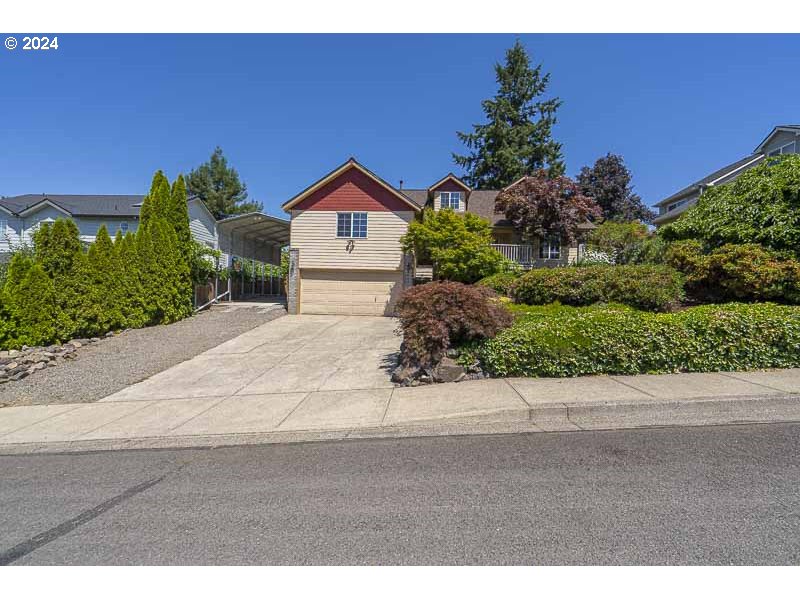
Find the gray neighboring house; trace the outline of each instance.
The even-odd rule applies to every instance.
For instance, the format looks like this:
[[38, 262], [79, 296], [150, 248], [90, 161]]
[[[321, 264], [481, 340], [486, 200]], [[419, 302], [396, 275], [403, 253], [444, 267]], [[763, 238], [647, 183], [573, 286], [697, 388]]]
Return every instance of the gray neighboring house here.
[[[144, 196], [138, 195], [38, 195], [29, 194], [0, 199], [0, 255], [9, 253], [18, 246], [31, 243], [33, 234], [42, 223], [51, 223], [60, 218], [72, 219], [78, 227], [81, 240], [86, 243], [93, 242], [101, 226], [105, 225], [112, 239], [119, 230], [124, 234], [129, 231], [133, 233], [137, 230], [140, 209]], [[219, 248], [216, 220], [199, 198], [192, 198], [188, 200], [191, 233], [195, 239], [213, 249]]]
[[761, 163], [766, 157], [784, 154], [795, 154], [800, 153], [800, 125], [781, 125], [775, 127], [755, 149], [753, 153], [730, 164], [697, 181], [655, 204], [659, 213], [654, 222], [657, 227], [670, 223], [679, 217], [683, 212], [696, 203], [703, 190], [709, 187], [730, 182], [749, 169]]

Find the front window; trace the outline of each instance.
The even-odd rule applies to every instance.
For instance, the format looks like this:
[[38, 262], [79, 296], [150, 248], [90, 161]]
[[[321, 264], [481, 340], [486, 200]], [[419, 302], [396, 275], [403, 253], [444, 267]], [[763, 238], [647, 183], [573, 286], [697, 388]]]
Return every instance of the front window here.
[[783, 154], [792, 154], [797, 152], [797, 142], [793, 141], [778, 148], [770, 152], [767, 156], [775, 156]]
[[0, 240], [2, 240], [6, 238], [7, 234], [7, 221], [4, 219], [0, 219]]
[[461, 192], [445, 192], [440, 192], [440, 205], [442, 209], [449, 208], [456, 210], [460, 210], [461, 196]]
[[560, 238], [556, 235], [551, 235], [541, 238], [539, 250], [539, 259], [560, 259]]
[[129, 229], [129, 224], [126, 222], [121, 222], [120, 225], [120, 230], [123, 235], [127, 233]]
[[337, 213], [337, 237], [344, 238], [367, 238], [367, 212], [347, 212], [345, 213]]

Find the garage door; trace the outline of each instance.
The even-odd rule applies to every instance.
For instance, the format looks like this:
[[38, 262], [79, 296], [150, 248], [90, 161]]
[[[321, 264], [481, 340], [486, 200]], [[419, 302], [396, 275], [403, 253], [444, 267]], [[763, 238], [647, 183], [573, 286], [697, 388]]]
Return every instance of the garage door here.
[[394, 305], [402, 290], [402, 271], [365, 271], [309, 270], [301, 269], [300, 312], [307, 314], [383, 315], [393, 315]]

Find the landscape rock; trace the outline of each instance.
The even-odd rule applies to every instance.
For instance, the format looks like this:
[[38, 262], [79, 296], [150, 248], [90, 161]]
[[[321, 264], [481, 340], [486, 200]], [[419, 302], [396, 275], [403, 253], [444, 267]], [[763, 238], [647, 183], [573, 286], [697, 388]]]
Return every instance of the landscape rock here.
[[391, 380], [402, 385], [407, 385], [418, 377], [421, 372], [419, 368], [400, 365], [392, 372]]
[[464, 377], [466, 373], [463, 367], [457, 363], [451, 357], [444, 357], [436, 367], [434, 368], [433, 373], [434, 380], [438, 382], [451, 382], [460, 381]]

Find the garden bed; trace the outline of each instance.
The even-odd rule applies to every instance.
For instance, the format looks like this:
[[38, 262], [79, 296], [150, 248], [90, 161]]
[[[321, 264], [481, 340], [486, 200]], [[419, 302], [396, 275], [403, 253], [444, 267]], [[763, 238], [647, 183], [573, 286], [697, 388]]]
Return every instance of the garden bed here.
[[657, 313], [642, 311], [620, 305], [595, 305], [587, 307], [509, 305], [515, 316], [514, 324], [491, 339], [464, 344], [460, 348], [459, 362], [464, 366], [478, 363], [487, 374], [494, 377], [514, 376], [557, 377], [603, 374], [626, 374], [731, 371], [755, 369], [800, 367], [800, 307], [767, 303], [753, 304], [732, 303], [694, 307], [674, 313]]

